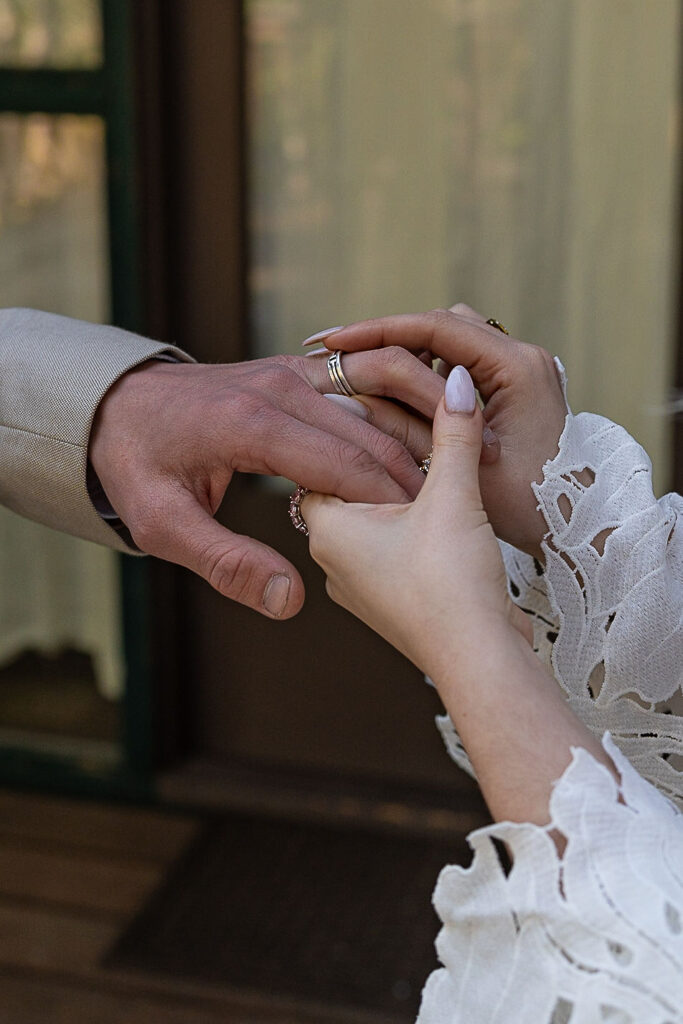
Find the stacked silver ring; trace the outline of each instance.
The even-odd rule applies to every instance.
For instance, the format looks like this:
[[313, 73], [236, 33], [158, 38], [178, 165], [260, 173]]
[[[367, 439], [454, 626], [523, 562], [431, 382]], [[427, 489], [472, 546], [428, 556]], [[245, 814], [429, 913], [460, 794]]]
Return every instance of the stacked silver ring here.
[[337, 393], [349, 397], [353, 397], [357, 394], [351, 387], [342, 370], [341, 362], [342, 350], [335, 350], [329, 357], [327, 361], [328, 372], [332, 383]]

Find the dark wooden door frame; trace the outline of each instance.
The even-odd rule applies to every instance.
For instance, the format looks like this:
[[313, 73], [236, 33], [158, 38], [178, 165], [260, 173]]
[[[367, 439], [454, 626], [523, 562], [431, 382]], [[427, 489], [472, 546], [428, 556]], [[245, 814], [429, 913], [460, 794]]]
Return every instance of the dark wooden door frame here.
[[[233, 0], [139, 0], [135, 5], [134, 45], [137, 85], [137, 124], [144, 331], [151, 336], [180, 346], [202, 362], [227, 362], [241, 359], [247, 352], [246, 248], [243, 90], [244, 86], [242, 0]], [[151, 660], [154, 683], [154, 763], [158, 769], [173, 764], [188, 751], [191, 741], [192, 702], [185, 683], [189, 669], [183, 617], [185, 574], [174, 566], [151, 560], [147, 566], [151, 612]], [[202, 56], [201, 33], [208, 18], [216, 46]], [[206, 253], [221, 253], [220, 278]], [[197, 186], [195, 167], [213, 167]], [[222, 155], [220, 160], [211, 160], [211, 151]]]

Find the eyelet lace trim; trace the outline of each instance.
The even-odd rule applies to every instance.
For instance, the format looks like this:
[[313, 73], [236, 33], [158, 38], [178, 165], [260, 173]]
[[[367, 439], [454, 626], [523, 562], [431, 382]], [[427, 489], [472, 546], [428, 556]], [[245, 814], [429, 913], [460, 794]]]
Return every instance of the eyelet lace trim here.
[[[509, 545], [501, 544], [512, 599], [534, 619], [534, 644], [542, 660], [549, 666], [577, 715], [599, 736], [607, 730], [638, 772], [679, 805], [683, 805], [683, 562], [683, 498], [672, 493], [657, 501], [653, 495], [650, 460], [644, 450], [623, 428], [596, 414], [568, 414], [556, 457], [544, 466], [542, 483], [532, 485], [548, 529], [543, 545], [545, 567]], [[452, 758], [471, 774], [471, 765], [449, 718], [436, 720]]]
[[[475, 856], [469, 869], [449, 865], [441, 871], [433, 902], [443, 924], [436, 946], [444, 967], [431, 975], [424, 990], [418, 1024], [529, 1024], [597, 1024], [676, 1024], [683, 1021], [683, 814], [639, 776], [606, 733], [602, 743], [621, 776], [620, 784], [583, 749], [574, 749], [572, 761], [553, 790], [550, 826], [501, 823], [473, 832], [468, 840]], [[494, 840], [505, 843], [513, 863], [510, 871], [502, 867]], [[549, 833], [552, 828], [566, 837], [567, 844], [561, 857]]]

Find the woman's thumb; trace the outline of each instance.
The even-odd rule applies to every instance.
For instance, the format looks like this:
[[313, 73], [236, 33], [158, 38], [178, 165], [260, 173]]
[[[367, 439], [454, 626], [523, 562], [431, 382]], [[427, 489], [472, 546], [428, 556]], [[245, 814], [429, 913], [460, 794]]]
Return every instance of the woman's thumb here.
[[433, 426], [433, 452], [431, 465], [423, 493], [427, 493], [438, 487], [447, 488], [452, 498], [456, 494], [467, 495], [480, 501], [478, 474], [482, 442], [483, 423], [472, 378], [464, 366], [454, 366], [447, 379], [444, 398], [437, 409]]

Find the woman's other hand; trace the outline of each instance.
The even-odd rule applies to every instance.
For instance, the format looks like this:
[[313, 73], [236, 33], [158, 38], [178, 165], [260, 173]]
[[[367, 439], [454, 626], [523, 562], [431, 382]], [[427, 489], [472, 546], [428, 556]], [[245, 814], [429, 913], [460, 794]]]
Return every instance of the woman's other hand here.
[[[555, 682], [532, 651], [530, 622], [508, 597], [501, 555], [483, 506], [479, 485], [482, 420], [470, 374], [460, 365], [449, 373], [444, 401], [439, 402], [434, 423], [434, 457], [425, 485], [413, 504], [378, 505], [346, 504], [338, 498], [317, 494], [306, 496], [301, 507], [310, 531], [311, 553], [326, 573], [328, 594], [382, 635], [432, 678], [475, 767], [481, 789], [494, 818], [547, 824], [551, 789], [570, 761], [572, 747], [582, 746], [618, 777], [604, 749], [573, 713]], [[559, 850], [563, 849], [563, 837], [556, 835]]]
[[311, 493], [300, 506], [310, 532], [310, 553], [326, 574], [328, 592], [333, 599], [359, 617], [435, 679], [444, 678], [447, 661], [449, 672], [460, 658], [470, 661], [475, 651], [486, 650], [491, 633], [513, 627], [529, 641], [531, 632], [527, 617], [510, 601], [500, 551], [482, 503], [478, 474], [483, 424], [470, 374], [460, 365], [449, 373], [445, 397], [438, 405], [433, 430], [434, 451], [431, 468], [423, 489], [412, 504], [348, 504], [335, 497]]
[[484, 505], [493, 529], [500, 538], [537, 557], [541, 556], [540, 546], [546, 527], [530, 485], [534, 481], [540, 482], [544, 463], [556, 455], [567, 409], [554, 361], [546, 350], [504, 335], [468, 306], [460, 303], [449, 310], [438, 309], [427, 313], [393, 316], [353, 324], [319, 339], [329, 348], [352, 352], [378, 348], [419, 351], [427, 349], [441, 359], [446, 371], [458, 363], [468, 369], [485, 404], [484, 419], [500, 442], [500, 459], [482, 459], [480, 481]]

